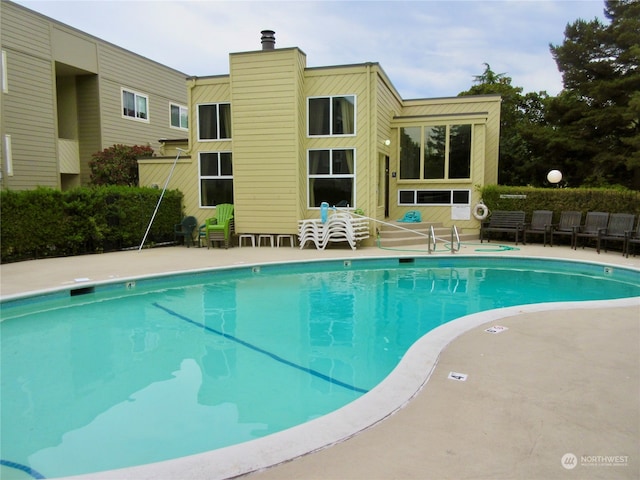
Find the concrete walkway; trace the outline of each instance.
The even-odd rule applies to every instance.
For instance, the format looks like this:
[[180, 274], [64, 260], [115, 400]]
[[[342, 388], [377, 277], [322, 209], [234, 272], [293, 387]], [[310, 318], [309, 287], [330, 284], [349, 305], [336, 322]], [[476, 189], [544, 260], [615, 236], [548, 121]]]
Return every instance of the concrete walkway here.
[[[456, 337], [441, 353], [429, 379], [406, 405], [384, 420], [342, 442], [248, 476], [257, 480], [278, 479], [529, 479], [640, 478], [640, 299], [622, 301], [557, 305], [541, 308], [535, 307], [498, 311]], [[342, 248], [323, 251], [282, 248], [234, 248], [227, 250], [173, 247], [158, 249], [16, 263], [0, 266], [1, 294], [3, 298], [75, 285], [185, 270], [280, 261], [421, 254], [366, 248], [354, 252]], [[597, 254], [589, 249], [573, 251], [566, 247], [519, 246], [517, 250], [496, 251], [497, 246], [485, 244], [480, 252], [478, 246], [466, 246], [462, 254], [556, 257], [640, 268], [640, 258], [625, 259], [618, 253]], [[182, 478], [221, 478], [215, 464], [203, 464], [197, 473], [184, 469]], [[154, 478], [135, 470], [124, 476], [98, 475], [102, 478]], [[509, 328], [500, 334], [488, 334], [484, 329], [497, 324]], [[450, 371], [468, 374], [466, 381], [448, 379]]]

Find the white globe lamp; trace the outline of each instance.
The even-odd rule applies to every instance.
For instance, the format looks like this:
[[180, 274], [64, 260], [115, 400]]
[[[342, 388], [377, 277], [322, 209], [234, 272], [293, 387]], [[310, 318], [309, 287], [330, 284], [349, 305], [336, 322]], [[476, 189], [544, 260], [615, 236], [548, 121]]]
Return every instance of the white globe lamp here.
[[547, 175], [547, 179], [549, 183], [557, 185], [562, 179], [562, 173], [558, 170], [550, 170]]

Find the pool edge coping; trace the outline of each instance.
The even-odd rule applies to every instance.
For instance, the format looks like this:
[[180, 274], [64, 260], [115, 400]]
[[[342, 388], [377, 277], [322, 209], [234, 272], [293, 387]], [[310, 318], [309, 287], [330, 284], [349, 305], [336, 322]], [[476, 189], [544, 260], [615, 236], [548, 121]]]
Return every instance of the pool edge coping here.
[[369, 260], [377, 260], [395, 258], [475, 258], [484, 258], [503, 259], [507, 258], [525, 260], [543, 260], [557, 262], [563, 262], [596, 266], [619, 268], [636, 272], [640, 272], [640, 267], [605, 262], [580, 259], [573, 259], [528, 255], [514, 255], [506, 257], [501, 255], [489, 254], [485, 255], [463, 254], [449, 255], [419, 255], [376, 256], [376, 255], [357, 257], [349, 256], [329, 258], [287, 260], [251, 262], [237, 262], [233, 264], [184, 270], [173, 270], [148, 274], [126, 276], [101, 280], [76, 281], [54, 287], [27, 291], [4, 296], [0, 294], [0, 306], [4, 303], [42, 295], [52, 295], [66, 291], [90, 287], [100, 287], [135, 281], [156, 279], [169, 276], [192, 274], [201, 274], [214, 271], [242, 268], [249, 268], [257, 266], [271, 266], [306, 263], [316, 263]]

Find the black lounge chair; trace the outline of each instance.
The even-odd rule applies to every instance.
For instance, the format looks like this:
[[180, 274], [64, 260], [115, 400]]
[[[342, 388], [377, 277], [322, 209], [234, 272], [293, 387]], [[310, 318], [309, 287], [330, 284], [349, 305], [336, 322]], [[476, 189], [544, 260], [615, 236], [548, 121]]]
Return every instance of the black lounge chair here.
[[577, 229], [574, 235], [573, 246], [573, 250], [577, 249], [578, 240], [582, 239], [582, 249], [588, 241], [592, 239], [597, 241], [601, 231], [606, 230], [609, 217], [609, 213], [605, 212], [588, 212], [585, 219], [585, 224]]
[[553, 225], [551, 229], [550, 242], [550, 246], [553, 246], [554, 236], [570, 236], [571, 245], [573, 248], [575, 230], [580, 226], [582, 215], [581, 211], [562, 211], [558, 225]]
[[601, 230], [597, 240], [597, 252], [600, 253], [601, 247], [604, 243], [604, 250], [607, 251], [607, 241], [613, 241], [622, 242], [622, 250], [624, 255], [627, 238], [632, 234], [635, 217], [635, 215], [623, 213], [615, 213], [610, 216], [606, 230]]
[[537, 234], [543, 236], [543, 246], [546, 246], [547, 240], [547, 236], [551, 231], [553, 212], [548, 210], [535, 210], [532, 214], [531, 223], [525, 224], [523, 232], [523, 244], [526, 244], [527, 238], [527, 234]]

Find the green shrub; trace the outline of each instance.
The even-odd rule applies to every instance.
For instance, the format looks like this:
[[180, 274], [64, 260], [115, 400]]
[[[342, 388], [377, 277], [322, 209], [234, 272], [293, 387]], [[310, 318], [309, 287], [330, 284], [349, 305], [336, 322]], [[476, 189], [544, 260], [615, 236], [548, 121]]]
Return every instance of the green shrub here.
[[[82, 187], [62, 192], [54, 189], [40, 188], [34, 190], [18, 191], [7, 190], [0, 192], [0, 203], [2, 210], [2, 221], [0, 225], [0, 246], [2, 263], [21, 260], [55, 256], [63, 256], [110, 251], [139, 246], [143, 238], [161, 194], [159, 189], [115, 186]], [[146, 240], [147, 245], [174, 241], [173, 228], [182, 218], [182, 193], [176, 190], [166, 191]]]
[[138, 185], [139, 174], [138, 169], [137, 158], [143, 158], [152, 157], [154, 152], [150, 146], [142, 146], [138, 145], [130, 146], [118, 144], [93, 154], [89, 165], [91, 172], [91, 185], [110, 185], [133, 186]]
[[584, 215], [590, 211], [600, 211], [612, 213], [631, 213], [640, 217], [640, 192], [632, 190], [600, 188], [587, 189], [579, 188], [542, 188], [501, 186], [492, 185], [481, 188], [482, 199], [490, 210], [525, 210], [528, 220], [534, 210], [550, 210], [554, 212], [554, 222], [558, 221], [561, 211], [581, 211]]

